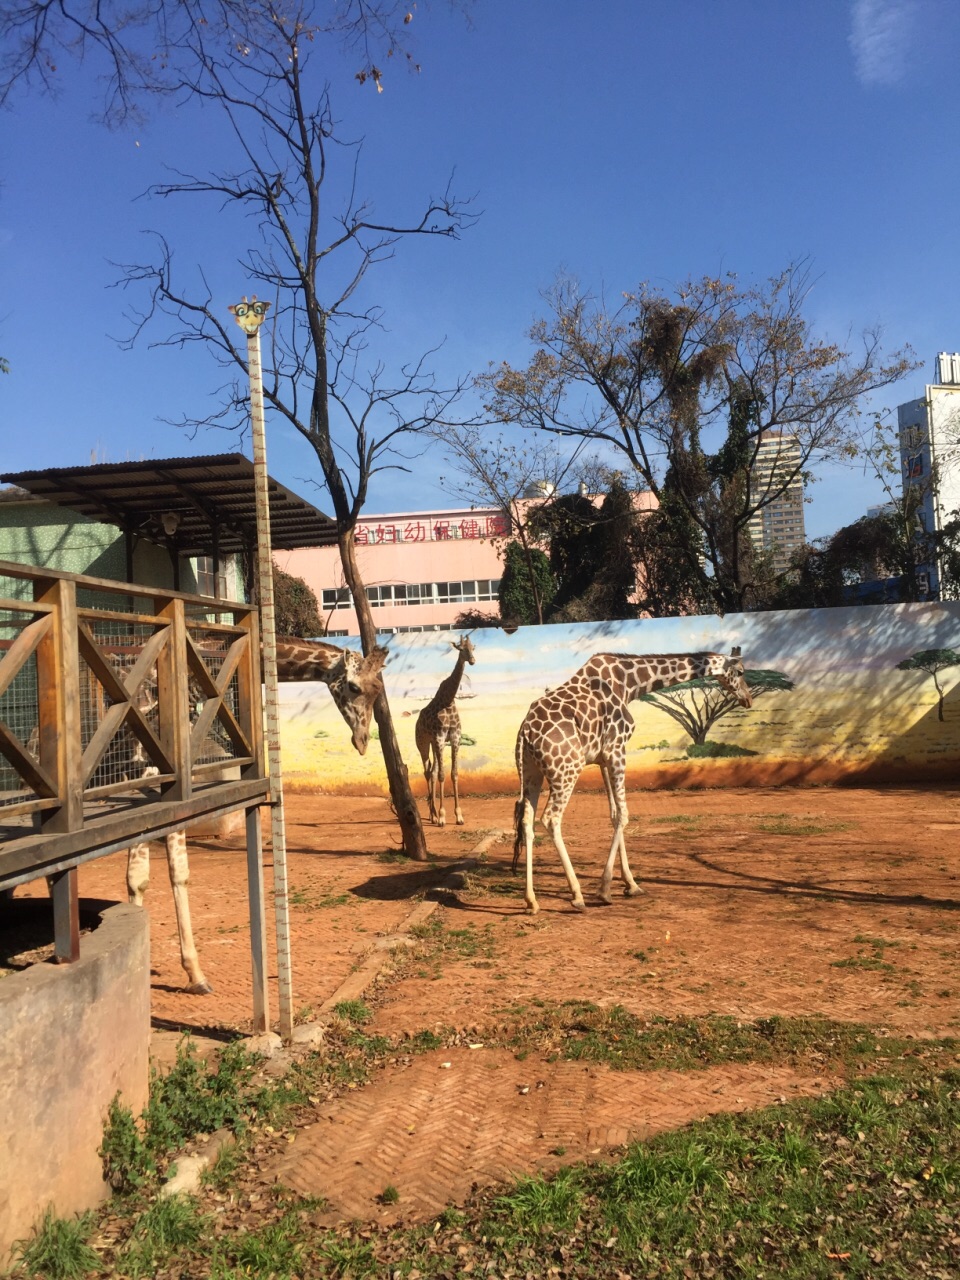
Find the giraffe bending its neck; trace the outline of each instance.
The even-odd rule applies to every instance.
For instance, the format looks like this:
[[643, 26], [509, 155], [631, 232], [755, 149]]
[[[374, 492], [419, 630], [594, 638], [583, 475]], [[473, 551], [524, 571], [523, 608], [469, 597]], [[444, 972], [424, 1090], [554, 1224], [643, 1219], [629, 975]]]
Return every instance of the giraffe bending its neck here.
[[[377, 647], [367, 656], [323, 642], [278, 636], [276, 643], [279, 682], [319, 681], [326, 684], [343, 718], [350, 727], [353, 746], [362, 756], [367, 749], [373, 704], [383, 688], [381, 670], [388, 654], [384, 648]], [[180, 831], [169, 834], [165, 842], [169, 876], [174, 895], [182, 964], [188, 978], [187, 992], [194, 994], [209, 994], [213, 990], [203, 974], [192, 932], [188, 894], [189, 866], [185, 833]], [[127, 874], [128, 900], [137, 905], [143, 905], [143, 895], [149, 884], [149, 845], [143, 842], [131, 847], [128, 853]]]
[[561, 819], [584, 766], [599, 763], [607, 793], [614, 832], [600, 886], [600, 899], [609, 905], [614, 864], [618, 852], [627, 896], [641, 893], [628, 864], [624, 835], [628, 819], [625, 786], [626, 747], [635, 726], [627, 705], [649, 692], [697, 678], [713, 677], [739, 703], [748, 708], [752, 702], [738, 647], [729, 657], [716, 653], [638, 655], [596, 654], [565, 683], [533, 702], [518, 732], [516, 758], [521, 790], [515, 813], [514, 871], [522, 848], [526, 853], [526, 903], [533, 914], [539, 910], [533, 887], [533, 828], [540, 791], [545, 780], [550, 794], [541, 819], [552, 837], [570, 887], [574, 910], [585, 910], [581, 888], [562, 838]]
[[[453, 672], [442, 682], [433, 698], [421, 711], [416, 722], [415, 733], [416, 744], [421, 756], [426, 780], [430, 820], [440, 826], [445, 825], [443, 747], [449, 742], [451, 750], [451, 775], [456, 823], [463, 826], [464, 820], [459, 801], [458, 786], [458, 755], [461, 738], [461, 724], [455, 701], [466, 663], [475, 664], [475, 653], [468, 635], [450, 643], [459, 653]], [[437, 785], [439, 790], [439, 803], [436, 796]]]

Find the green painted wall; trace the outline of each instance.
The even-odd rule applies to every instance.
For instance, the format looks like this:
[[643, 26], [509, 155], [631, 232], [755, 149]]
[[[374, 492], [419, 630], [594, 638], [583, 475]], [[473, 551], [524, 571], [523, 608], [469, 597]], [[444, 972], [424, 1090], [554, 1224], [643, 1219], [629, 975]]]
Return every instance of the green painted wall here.
[[[5, 499], [0, 494], [0, 560], [124, 582], [126, 578], [125, 542], [122, 532], [115, 526], [101, 523], [51, 504], [33, 499]], [[173, 588], [173, 573], [169, 557], [163, 548], [145, 540], [138, 543], [134, 552], [134, 579], [141, 584], [163, 588]], [[180, 589], [186, 592], [196, 592], [197, 581], [192, 562], [181, 560]], [[238, 600], [240, 588], [232, 561], [227, 568], [227, 597]]]

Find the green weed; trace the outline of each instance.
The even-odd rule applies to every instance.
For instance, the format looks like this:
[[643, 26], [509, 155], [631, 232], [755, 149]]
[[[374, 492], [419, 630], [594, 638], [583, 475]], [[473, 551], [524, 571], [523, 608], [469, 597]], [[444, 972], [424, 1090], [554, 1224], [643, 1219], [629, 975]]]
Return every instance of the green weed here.
[[302, 1272], [303, 1253], [302, 1226], [296, 1214], [288, 1214], [278, 1221], [268, 1224], [260, 1230], [244, 1232], [232, 1240], [225, 1251], [226, 1256], [244, 1276], [271, 1277], [282, 1280]]
[[546, 1225], [563, 1231], [572, 1227], [579, 1214], [582, 1196], [577, 1170], [570, 1168], [560, 1170], [553, 1178], [546, 1178], [539, 1175], [521, 1177], [509, 1191], [494, 1200], [494, 1208], [506, 1212], [515, 1228], [536, 1233]]
[[330, 1275], [336, 1277], [350, 1277], [357, 1280], [376, 1273], [378, 1269], [372, 1246], [369, 1242], [330, 1238], [319, 1249], [320, 1255], [328, 1266]]
[[51, 1207], [45, 1211], [29, 1240], [17, 1241], [14, 1245], [14, 1252], [30, 1276], [39, 1277], [43, 1280], [73, 1280], [77, 1277], [82, 1277], [101, 1267], [101, 1257], [87, 1242], [94, 1227], [94, 1215], [90, 1211], [74, 1219], [58, 1218]]
[[137, 1280], [141, 1277], [153, 1277], [169, 1258], [176, 1253], [180, 1256], [199, 1243], [208, 1227], [208, 1220], [198, 1212], [197, 1204], [191, 1197], [176, 1195], [156, 1200], [137, 1220], [123, 1256], [124, 1273]]
[[857, 824], [846, 822], [823, 823], [812, 819], [806, 819], [787, 814], [780, 814], [758, 820], [756, 830], [771, 834], [794, 836], [807, 836], [825, 834], [849, 829]]
[[344, 1021], [360, 1025], [366, 1024], [372, 1019], [373, 1014], [369, 1007], [361, 1000], [349, 1000], [338, 1002], [334, 1007], [333, 1012]]

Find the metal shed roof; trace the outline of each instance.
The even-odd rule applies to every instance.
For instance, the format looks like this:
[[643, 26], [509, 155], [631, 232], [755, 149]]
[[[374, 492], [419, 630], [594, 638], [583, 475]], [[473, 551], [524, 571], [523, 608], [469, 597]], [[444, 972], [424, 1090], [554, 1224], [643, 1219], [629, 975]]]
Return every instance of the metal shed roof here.
[[[256, 545], [254, 464], [242, 454], [215, 455], [55, 468], [0, 474], [0, 480], [17, 486], [31, 495], [167, 546], [172, 541], [181, 556], [235, 553]], [[336, 544], [336, 522], [269, 477], [271, 544], [275, 551]]]

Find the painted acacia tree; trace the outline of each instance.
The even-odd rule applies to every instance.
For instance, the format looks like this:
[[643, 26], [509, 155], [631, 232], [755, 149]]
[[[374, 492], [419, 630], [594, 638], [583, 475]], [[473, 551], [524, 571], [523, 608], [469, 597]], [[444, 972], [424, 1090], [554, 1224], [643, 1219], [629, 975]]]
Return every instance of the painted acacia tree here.
[[938, 697], [938, 720], [944, 722], [944, 701], [945, 691], [940, 682], [939, 673], [946, 669], [960, 664], [960, 653], [951, 648], [919, 651], [895, 665], [896, 669], [903, 671], [922, 671], [932, 678]]
[[[710, 730], [721, 717], [738, 708], [739, 703], [714, 681], [703, 679], [696, 679], [643, 695], [639, 700], [650, 703], [674, 719], [689, 735], [695, 745], [704, 745]], [[754, 699], [775, 691], [792, 691], [794, 683], [780, 672], [762, 669], [747, 669], [743, 675]]]
[[[400, 443], [448, 414], [462, 387], [440, 389], [429, 371], [427, 352], [392, 375], [367, 353], [381, 323], [380, 309], [370, 302], [366, 282], [370, 269], [392, 258], [399, 243], [412, 238], [453, 239], [473, 218], [449, 191], [425, 201], [411, 217], [381, 218], [357, 195], [358, 146], [340, 139], [327, 88], [312, 70], [322, 32], [310, 2], [288, 11], [256, 2], [245, 4], [238, 39], [213, 38], [206, 26], [191, 27], [172, 51], [184, 95], [222, 113], [234, 142], [233, 168], [225, 160], [216, 174], [191, 176], [153, 188], [155, 195], [209, 198], [215, 211], [225, 204], [249, 215], [258, 235], [242, 264], [249, 285], [274, 299], [268, 324], [264, 325], [264, 401], [274, 414], [300, 434], [316, 455], [333, 508], [344, 578], [353, 596], [364, 654], [376, 648], [376, 627], [357, 555], [355, 533], [371, 479], [381, 468], [397, 466]], [[124, 284], [149, 285], [151, 304], [138, 318], [134, 338], [160, 313], [173, 322], [166, 345], [203, 342], [222, 364], [235, 370], [220, 417], [184, 418], [184, 425], [198, 426], [232, 417], [245, 421], [248, 398], [246, 352], [234, 339], [230, 318], [199, 281], [191, 285], [175, 280], [171, 249], [160, 237], [158, 259], [125, 268]], [[399, 747], [385, 692], [373, 706], [393, 802], [408, 857], [426, 858], [424, 834]]]
[[[529, 333], [536, 349], [526, 367], [495, 366], [479, 380], [494, 419], [567, 438], [626, 457], [639, 483], [657, 496], [663, 514], [652, 524], [666, 525], [680, 608], [742, 610], [755, 604], [760, 570], [749, 533], [751, 520], [803, 478], [816, 461], [841, 456], [856, 447], [855, 425], [864, 396], [897, 380], [914, 367], [908, 352], [884, 356], [877, 332], [867, 332], [857, 356], [815, 336], [803, 310], [812, 281], [803, 262], [791, 265], [761, 286], [742, 286], [734, 277], [690, 279], [669, 295], [643, 284], [612, 311], [573, 282], [561, 281], [546, 297], [548, 313]], [[780, 465], [752, 473], [762, 441], [796, 440], [797, 453], [784, 451]]]

